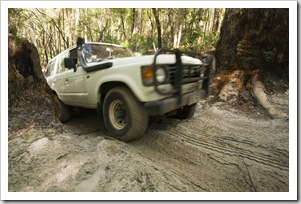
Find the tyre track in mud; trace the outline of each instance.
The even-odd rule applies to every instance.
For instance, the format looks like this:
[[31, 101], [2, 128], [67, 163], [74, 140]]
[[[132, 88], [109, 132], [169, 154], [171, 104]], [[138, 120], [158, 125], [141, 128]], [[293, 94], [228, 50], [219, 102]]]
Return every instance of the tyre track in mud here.
[[[285, 149], [280, 149], [272, 145], [279, 140], [265, 142], [265, 138], [274, 137], [284, 137], [288, 141], [288, 128], [277, 134], [277, 128], [280, 129], [289, 125], [286, 121], [278, 121], [276, 127], [269, 128], [270, 124], [263, 119], [262, 121], [253, 120], [241, 115], [232, 115], [233, 117], [226, 122], [222, 122], [215, 126], [216, 120], [225, 115], [234, 114], [228, 111], [211, 108], [211, 111], [206, 111], [203, 116], [199, 114], [189, 121], [176, 121], [171, 119], [164, 122], [169, 126], [164, 130], [159, 130], [155, 127], [150, 127], [150, 132], [144, 137], [150, 137], [149, 141], [145, 140], [134, 146], [138, 147], [142, 144], [147, 145], [155, 152], [159, 152], [165, 156], [181, 162], [186, 166], [186, 173], [202, 176], [207, 176], [205, 168], [214, 175], [219, 174], [226, 175], [222, 172], [214, 171], [214, 168], [223, 168], [229, 166], [236, 171], [241, 173], [240, 177], [246, 183], [242, 185], [240, 190], [245, 191], [257, 191], [257, 186], [262, 184], [254, 182], [252, 177], [267, 176], [274, 180], [278, 180], [276, 186], [283, 191], [288, 190], [288, 144], [283, 146]], [[259, 176], [255, 172], [250, 173], [249, 167], [251, 165], [253, 172], [255, 168], [263, 169]], [[187, 180], [194, 181], [198, 176], [189, 175]], [[172, 169], [182, 174], [184, 169], [179, 168]], [[202, 189], [210, 189], [201, 184], [195, 184]], [[222, 189], [218, 188], [211, 190], [218, 191]], [[160, 158], [154, 162], [160, 163]], [[230, 180], [236, 178], [230, 178], [228, 182], [233, 182]], [[278, 125], [278, 122], [283, 123], [283, 125]], [[206, 117], [208, 113], [212, 117]], [[215, 177], [209, 175], [209, 179]], [[253, 139], [247, 140], [248, 136]], [[280, 135], [285, 132], [287, 135]], [[248, 132], [244, 129], [248, 127]], [[149, 154], [145, 152], [144, 156]], [[234, 125], [238, 122], [242, 123]], [[162, 165], [169, 166], [163, 163]], [[273, 174], [269, 175], [270, 171]]]
[[[159, 139], [158, 143], [150, 144], [149, 151], [143, 150], [143, 157], [150, 160], [155, 164], [160, 167], [160, 170], [167, 173], [172, 172], [180, 180], [189, 187], [187, 187], [188, 191], [208, 191], [206, 192], [215, 191], [254, 191], [250, 187], [250, 182], [246, 179], [244, 175], [239, 175], [240, 179], [234, 178], [230, 178], [230, 180], [225, 180], [226, 174], [220, 171], [219, 169], [224, 168], [229, 169], [227, 173], [232, 171], [232, 170], [240, 174], [237, 164], [228, 162], [224, 163], [216, 162], [211, 155], [191, 148], [185, 144], [179, 143], [172, 138], [168, 138], [174, 143], [169, 145]], [[168, 134], [172, 137], [173, 136], [180, 137], [175, 134]], [[175, 185], [171, 181], [169, 185]], [[152, 154], [157, 151], [156, 155]], [[169, 148], [172, 144], [173, 148]], [[192, 188], [193, 185], [196, 188]]]
[[201, 172], [197, 165], [186, 160], [188, 159], [181, 158], [175, 154], [172, 155], [171, 153], [163, 150], [160, 150], [156, 147], [152, 147], [147, 150], [142, 150], [138, 149], [139, 154], [143, 159], [148, 161], [146, 166], [149, 166], [149, 172], [152, 174], [159, 171], [157, 174], [157, 178], [159, 178], [158, 182], [165, 182], [168, 187], [171, 188], [178, 189], [184, 191], [210, 191], [210, 189], [201, 178]]
[[[280, 169], [281, 170], [288, 170], [288, 163], [286, 163], [284, 167], [283, 165], [276, 156], [280, 156], [282, 157], [285, 155], [266, 155], [262, 153], [258, 154], [260, 153], [253, 152], [249, 150], [243, 149], [239, 147], [235, 147], [230, 144], [225, 144], [228, 146], [222, 145], [221, 146], [220, 142], [224, 143], [224, 140], [220, 141], [219, 140], [212, 142], [203, 142], [199, 140], [192, 136], [199, 136], [196, 134], [191, 135], [183, 134], [182, 135], [182, 140], [186, 141], [189, 145], [196, 147], [196, 149], [205, 148], [207, 153], [208, 151], [213, 154], [218, 154], [232, 156], [236, 157], [240, 157], [244, 159], [248, 159], [265, 165]], [[263, 153], [266, 150], [262, 150]], [[238, 142], [237, 140], [233, 142]], [[251, 143], [250, 146], [252, 147]]]
[[[170, 135], [175, 138], [169, 140], [181, 140], [187, 144], [185, 145], [190, 147], [201, 151], [205, 151], [209, 154], [218, 154], [244, 158], [282, 170], [288, 170], [288, 152], [285, 150], [279, 150], [273, 149], [272, 153], [268, 152], [268, 147], [260, 146], [249, 141], [241, 141], [232, 137], [223, 136], [218, 138], [212, 137], [211, 139], [207, 139], [212, 136], [205, 133], [207, 132], [202, 133], [207, 140], [201, 139], [200, 134], [203, 128], [192, 128], [193, 131], [189, 130], [190, 134], [187, 134], [187, 129], [182, 127], [178, 129], [177, 128], [178, 132], [172, 133]], [[238, 146], [242, 143], [250, 147], [246, 149]], [[285, 157], [285, 163], [279, 161], [279, 157]], [[252, 151], [255, 147], [257, 152]]]

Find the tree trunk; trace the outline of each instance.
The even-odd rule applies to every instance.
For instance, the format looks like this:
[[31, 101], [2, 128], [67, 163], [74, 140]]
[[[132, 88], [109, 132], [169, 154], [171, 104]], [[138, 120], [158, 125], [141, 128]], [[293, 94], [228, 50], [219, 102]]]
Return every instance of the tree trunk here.
[[124, 21], [124, 17], [122, 13], [120, 14], [122, 29], [122, 39], [120, 40], [125, 41], [123, 40], [127, 38], [126, 35], [125, 25]]
[[[236, 101], [243, 84], [247, 84], [249, 89], [257, 100], [268, 112], [271, 118], [280, 118], [287, 117], [285, 114], [275, 109], [266, 96], [264, 84], [259, 79], [265, 79], [271, 77], [277, 80], [288, 80], [289, 68], [288, 64], [289, 60], [289, 51], [288, 47], [289, 37], [289, 9], [226, 9], [223, 23], [221, 29], [220, 39], [217, 45], [216, 51], [217, 67], [220, 72], [211, 86], [215, 89], [215, 94], [218, 95], [220, 100], [225, 101]], [[236, 73], [244, 73], [238, 78]]]
[[[9, 120], [10, 122], [9, 127], [13, 127], [17, 121], [23, 124], [18, 124], [18, 127], [35, 124], [45, 124], [50, 125], [53, 120], [55, 120], [55, 114], [59, 112], [53, 98], [52, 91], [48, 85], [43, 75], [40, 63], [38, 52], [34, 45], [25, 40], [10, 36], [8, 46], [8, 100]], [[15, 131], [15, 129], [13, 128], [9, 131]], [[23, 116], [27, 116], [20, 121]]]
[[136, 19], [136, 12], [135, 8], [132, 8], [132, 18], [131, 33], [131, 38], [135, 32], [135, 27], [136, 21], [135, 23]]
[[215, 12], [215, 8], [211, 8], [209, 12], [210, 12], [210, 17], [209, 28], [209, 32], [212, 32], [213, 30], [214, 20]]
[[232, 64], [236, 64], [244, 69], [252, 69], [250, 70], [260, 69], [265, 77], [272, 74], [276, 77], [288, 80], [289, 46], [289, 9], [263, 9], [259, 8], [253, 9], [243, 9], [226, 9], [223, 23], [221, 29], [220, 39], [217, 44], [216, 51], [217, 67], [219, 68], [226, 67]]
[[157, 30], [158, 42], [158, 49], [161, 49], [162, 48], [162, 44], [161, 29], [161, 25], [159, 19], [159, 15], [158, 11], [154, 8], [152, 8], [153, 13], [155, 18]]

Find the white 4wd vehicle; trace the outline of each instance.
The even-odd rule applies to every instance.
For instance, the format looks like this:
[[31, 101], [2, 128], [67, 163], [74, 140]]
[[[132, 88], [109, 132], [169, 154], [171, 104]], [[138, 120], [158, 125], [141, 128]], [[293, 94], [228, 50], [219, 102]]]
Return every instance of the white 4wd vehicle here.
[[114, 137], [124, 141], [130, 141], [143, 136], [148, 126], [149, 116], [159, 116], [166, 115], [173, 116], [180, 119], [187, 119], [192, 117], [195, 111], [197, 102], [206, 97], [207, 97], [209, 88], [209, 73], [213, 66], [211, 64], [213, 58], [209, 55], [198, 55], [191, 57], [191, 53], [182, 52], [179, 50], [170, 51], [161, 49], [153, 55], [135, 57], [130, 50], [118, 45], [102, 43], [85, 43], [83, 38], [79, 38], [76, 45], [64, 51], [48, 62], [46, 73], [46, 78], [49, 85], [56, 95], [56, 99], [60, 110], [58, 117], [63, 123], [71, 120], [70, 107], [80, 107], [93, 109], [97, 109], [99, 113], [103, 114], [104, 121], [108, 130]]

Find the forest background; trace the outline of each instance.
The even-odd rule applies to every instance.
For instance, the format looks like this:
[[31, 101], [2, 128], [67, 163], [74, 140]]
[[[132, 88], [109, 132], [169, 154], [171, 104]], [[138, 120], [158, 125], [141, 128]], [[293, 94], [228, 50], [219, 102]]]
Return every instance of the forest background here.
[[198, 52], [206, 50], [212, 50], [216, 46], [225, 10], [224, 8], [163, 8], [159, 9], [153, 8], [77, 8], [33, 8], [23, 9], [13, 8], [9, 10], [9, 33], [16, 36], [27, 39], [37, 47], [41, 61], [42, 67], [45, 67], [48, 61], [53, 57], [62, 51], [74, 45], [78, 36], [85, 37], [86, 41], [113, 43], [120, 44], [131, 49], [132, 51], [144, 54], [150, 54], [156, 49], [164, 47], [167, 48], [178, 48]]

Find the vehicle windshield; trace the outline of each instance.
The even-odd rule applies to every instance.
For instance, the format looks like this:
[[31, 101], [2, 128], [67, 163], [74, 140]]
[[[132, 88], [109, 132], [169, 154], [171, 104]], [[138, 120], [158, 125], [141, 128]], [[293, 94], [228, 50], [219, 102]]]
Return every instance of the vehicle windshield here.
[[111, 45], [99, 44], [85, 44], [83, 47], [83, 55], [87, 63], [96, 62], [98, 62], [111, 59], [118, 58], [128, 57], [132, 57], [133, 55], [130, 50], [124, 47], [120, 47]]

